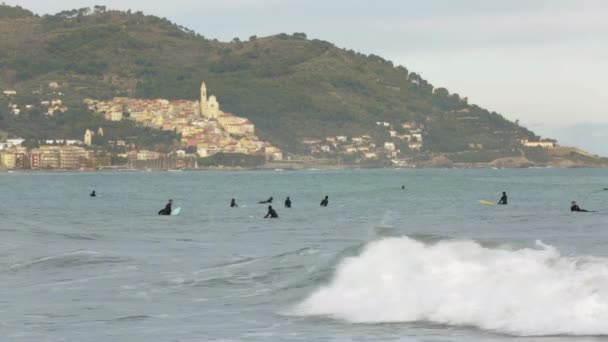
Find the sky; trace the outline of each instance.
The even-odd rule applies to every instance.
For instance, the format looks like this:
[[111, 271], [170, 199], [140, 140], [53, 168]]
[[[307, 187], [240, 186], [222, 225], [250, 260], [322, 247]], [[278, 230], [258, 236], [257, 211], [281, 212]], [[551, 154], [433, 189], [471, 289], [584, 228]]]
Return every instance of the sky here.
[[[55, 13], [63, 10], [103, 4], [112, 9], [130, 9], [167, 18], [211, 38], [227, 41], [235, 37], [246, 39], [252, 35], [265, 36], [280, 33], [306, 32], [308, 37], [330, 41], [340, 47], [381, 56], [420, 74], [434, 85], [468, 97], [470, 102], [500, 113], [542, 135], [556, 138], [566, 144], [576, 145], [608, 157], [608, 145], [596, 137], [608, 137], [608, 38], [608, 1], [602, 0], [354, 0], [163, 0], [4, 0], [7, 4], [23, 6], [39, 14]], [[586, 127], [595, 134], [581, 134]]]

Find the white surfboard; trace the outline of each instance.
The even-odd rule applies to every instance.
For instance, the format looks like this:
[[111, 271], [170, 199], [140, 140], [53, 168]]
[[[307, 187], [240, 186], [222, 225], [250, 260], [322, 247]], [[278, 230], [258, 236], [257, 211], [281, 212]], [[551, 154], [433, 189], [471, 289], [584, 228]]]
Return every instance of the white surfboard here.
[[171, 212], [171, 216], [175, 216], [179, 215], [181, 211], [181, 207], [178, 207], [174, 209]]

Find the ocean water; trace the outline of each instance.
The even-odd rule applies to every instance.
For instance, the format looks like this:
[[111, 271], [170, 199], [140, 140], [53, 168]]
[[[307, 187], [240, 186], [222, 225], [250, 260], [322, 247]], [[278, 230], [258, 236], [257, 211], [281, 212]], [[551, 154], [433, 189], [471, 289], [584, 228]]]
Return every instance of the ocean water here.
[[[608, 341], [608, 190], [608, 170], [570, 169], [519, 169], [515, 170], [354, 170], [336, 171], [40, 173], [0, 173], [0, 341], [70, 342], [105, 341], [435, 341]], [[170, 197], [183, 209], [179, 216], [161, 217], [156, 215]], [[263, 220], [267, 207], [256, 202], [273, 196], [280, 219]], [[502, 191], [509, 193], [509, 206], [485, 206], [477, 201], [481, 199], [497, 201]], [[597, 213], [569, 213], [570, 200]], [[282, 202], [287, 195], [293, 200], [292, 210], [283, 208]], [[320, 208], [318, 202], [329, 194], [329, 208]], [[236, 198], [240, 208], [229, 209], [230, 198]], [[98, 198], [87, 196], [95, 188]]]

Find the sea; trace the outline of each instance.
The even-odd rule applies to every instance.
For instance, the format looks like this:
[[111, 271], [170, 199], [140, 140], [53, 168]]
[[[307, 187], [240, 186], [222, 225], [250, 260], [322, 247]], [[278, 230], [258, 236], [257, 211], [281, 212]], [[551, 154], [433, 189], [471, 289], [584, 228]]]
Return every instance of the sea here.
[[[0, 173], [0, 342], [53, 342], [348, 341], [503, 342], [608, 341], [608, 190], [608, 169], [414, 169], [200, 172], [78, 172]], [[170, 197], [182, 210], [179, 216], [157, 216]], [[257, 202], [272, 197], [279, 219], [264, 219], [268, 206]], [[497, 201], [505, 190], [510, 203], [505, 206], [482, 205], [479, 200]], [[571, 213], [568, 207], [573, 199], [583, 208], [597, 212]], [[323, 209], [318, 203], [329, 195], [329, 206]], [[284, 209], [283, 202], [290, 195], [292, 208]], [[230, 199], [235, 198], [239, 208], [229, 208]], [[95, 189], [97, 197], [88, 196]]]

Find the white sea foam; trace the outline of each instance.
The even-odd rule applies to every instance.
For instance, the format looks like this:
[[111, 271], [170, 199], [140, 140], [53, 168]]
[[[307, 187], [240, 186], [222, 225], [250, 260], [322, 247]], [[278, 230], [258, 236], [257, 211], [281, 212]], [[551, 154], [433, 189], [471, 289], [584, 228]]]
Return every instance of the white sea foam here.
[[443, 241], [433, 244], [427, 244], [405, 237], [384, 239], [369, 244], [359, 256], [346, 258], [338, 267], [332, 280], [294, 308], [293, 313], [297, 315], [321, 315], [356, 323], [405, 322], [431, 322], [451, 325], [468, 326], [515, 335], [604, 335], [608, 333], [608, 258], [563, 256], [553, 247], [537, 242], [537, 248], [514, 250], [487, 248], [473, 241]]

